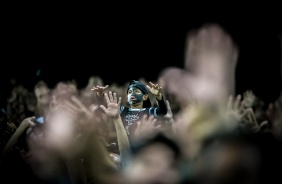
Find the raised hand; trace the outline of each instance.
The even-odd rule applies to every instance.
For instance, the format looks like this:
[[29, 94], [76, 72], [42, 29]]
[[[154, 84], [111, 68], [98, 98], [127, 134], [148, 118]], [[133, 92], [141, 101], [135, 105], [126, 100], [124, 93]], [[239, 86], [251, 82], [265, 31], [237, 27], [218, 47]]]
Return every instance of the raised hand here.
[[105, 112], [107, 116], [113, 118], [117, 118], [119, 117], [121, 101], [121, 97], [119, 97], [118, 101], [117, 98], [116, 93], [111, 94], [113, 93], [110, 90], [109, 94], [105, 93], [105, 98], [107, 105], [107, 109], [104, 105], [100, 105], [100, 108]]
[[147, 89], [154, 95], [159, 96], [161, 95], [161, 92], [160, 91], [162, 87], [161, 87], [157, 84], [155, 84], [151, 82], [149, 82], [149, 85], [146, 85]]
[[[206, 24], [199, 29], [189, 33], [187, 39], [185, 55], [185, 68], [194, 72], [197, 76], [212, 78], [216, 82], [226, 80], [223, 76], [233, 75], [235, 71], [235, 66], [237, 62], [238, 50], [230, 35], [219, 25], [215, 24]], [[233, 79], [235, 76], [229, 76]], [[227, 82], [232, 82], [231, 80]]]
[[237, 121], [243, 120], [241, 119], [248, 113], [249, 109], [245, 109], [244, 106], [244, 101], [241, 100], [241, 95], [237, 95], [236, 99], [234, 101], [233, 96], [230, 96], [228, 101], [227, 108], [227, 113], [231, 118], [235, 118], [233, 119]]
[[257, 121], [252, 108], [248, 108], [246, 116], [243, 120], [242, 122], [241, 120], [239, 126], [241, 130], [245, 132], [252, 133], [262, 132], [263, 129], [268, 125], [268, 121], [264, 121], [259, 124]]
[[[73, 118], [74, 117], [82, 117], [84, 118], [79, 118], [80, 120], [85, 119], [83, 120], [88, 120], [93, 119], [94, 116], [96, 121], [100, 120], [100, 116], [98, 114], [98, 106], [96, 105], [91, 105], [88, 109], [81, 101], [81, 100], [74, 96], [72, 96], [70, 102], [66, 102], [66, 104], [68, 108], [68, 112], [70, 112]], [[78, 121], [82, 124], [86, 124], [90, 122], [89, 121]]]
[[156, 129], [155, 124], [157, 121], [157, 119], [152, 115], [148, 117], [148, 115], [144, 115], [137, 123], [137, 127], [134, 133], [135, 140], [141, 139], [151, 135], [157, 131], [159, 129]]
[[160, 76], [160, 77], [165, 84], [161, 84], [166, 90], [168, 87], [170, 93], [176, 96], [177, 102], [178, 100], [182, 107], [188, 105], [190, 96], [191, 95], [196, 99], [198, 104], [204, 103], [204, 105], [210, 104], [221, 105], [222, 103], [226, 103], [229, 94], [233, 94], [235, 86], [235, 70], [237, 62], [238, 50], [230, 35], [220, 26], [215, 24], [208, 25], [205, 25], [187, 35], [185, 54], [185, 61], [184, 65], [185, 69], [181, 69], [174, 67], [167, 68]]
[[97, 85], [97, 86], [90, 89], [95, 92], [96, 92], [96, 93], [99, 98], [102, 92], [103, 93], [109, 86], [110, 85], [102, 86]]
[[27, 133], [27, 130], [30, 130], [31, 127], [36, 126], [35, 119], [35, 118], [33, 115], [32, 117], [28, 117], [23, 120], [20, 124], [19, 126], [13, 134], [11, 138], [9, 140], [5, 146], [3, 153], [4, 156], [4, 153], [8, 152], [16, 147], [19, 141], [20, 137], [21, 136]]
[[227, 110], [228, 115], [232, 118], [238, 123], [239, 123], [239, 128], [244, 132], [253, 133], [260, 132], [268, 125], [268, 121], [264, 121], [260, 123], [258, 123], [255, 116], [252, 108], [247, 106], [249, 108], [246, 108], [245, 103], [245, 99], [243, 100], [241, 100], [241, 96], [239, 95], [238, 94], [235, 101], [231, 95], [229, 98]]
[[83, 152], [87, 150], [87, 143], [95, 138], [95, 140], [101, 137], [100, 131], [102, 127], [99, 123], [101, 118], [102, 118], [102, 114], [99, 110], [99, 106], [94, 105], [89, 107], [84, 104], [79, 98], [75, 96], [71, 96], [70, 99], [66, 100], [58, 109], [50, 114], [46, 124], [46, 143], [54, 149], [63, 157], [68, 160], [74, 157], [73, 156], [82, 154]]

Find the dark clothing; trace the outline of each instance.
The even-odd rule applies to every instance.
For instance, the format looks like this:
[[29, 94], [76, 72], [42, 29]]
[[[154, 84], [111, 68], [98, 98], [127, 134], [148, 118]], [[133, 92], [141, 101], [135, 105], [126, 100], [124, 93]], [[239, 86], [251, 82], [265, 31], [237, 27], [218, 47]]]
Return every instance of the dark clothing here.
[[[149, 116], [152, 115], [157, 118], [160, 117], [165, 116], [167, 113], [167, 108], [166, 103], [164, 98], [163, 96], [162, 100], [158, 101], [158, 106], [156, 107], [151, 107], [139, 109], [133, 109], [123, 106], [120, 107], [120, 115], [124, 126], [128, 136], [129, 142], [131, 142], [135, 131], [137, 126], [137, 121], [139, 121], [142, 116], [146, 114]], [[111, 151], [115, 153], [119, 154], [118, 145], [117, 140], [115, 140], [111, 143], [116, 146], [113, 147], [115, 148], [111, 148]]]
[[121, 106], [120, 109], [120, 113], [122, 121], [129, 138], [129, 142], [132, 137], [136, 128], [136, 123], [143, 115], [147, 114], [148, 116], [152, 115], [157, 118], [157, 117], [166, 115], [167, 111], [167, 107], [164, 98], [161, 99], [163, 100], [158, 101], [158, 106], [156, 107], [152, 107], [140, 109], [132, 109], [127, 107]]

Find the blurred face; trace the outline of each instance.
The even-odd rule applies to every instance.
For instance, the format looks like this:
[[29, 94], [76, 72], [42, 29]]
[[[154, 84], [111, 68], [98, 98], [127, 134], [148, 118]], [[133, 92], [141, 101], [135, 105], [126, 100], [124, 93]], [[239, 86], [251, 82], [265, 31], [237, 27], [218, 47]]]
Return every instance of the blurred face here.
[[135, 87], [130, 87], [128, 91], [127, 100], [128, 98], [128, 103], [131, 105], [139, 103], [143, 101], [144, 100], [143, 97], [144, 96], [141, 90]]
[[257, 183], [258, 179], [260, 158], [259, 154], [255, 148], [250, 145], [245, 145], [241, 143], [237, 144], [230, 143], [230, 144], [215, 145], [204, 153], [206, 155], [202, 159], [202, 166], [204, 171], [199, 179], [202, 180], [201, 184], [213, 184], [230, 183], [235, 181], [238, 183], [246, 183], [250, 184]]
[[50, 101], [50, 98], [49, 89], [45, 88], [46, 87], [43, 87], [35, 89], [35, 93], [38, 103], [38, 104], [43, 105], [48, 105]]
[[125, 174], [131, 183], [144, 183], [148, 184], [153, 183], [163, 184], [175, 183], [179, 182], [180, 177], [179, 174], [176, 161], [174, 157], [174, 152], [169, 148], [165, 145], [160, 143], [156, 143], [149, 146], [140, 151], [128, 167]]

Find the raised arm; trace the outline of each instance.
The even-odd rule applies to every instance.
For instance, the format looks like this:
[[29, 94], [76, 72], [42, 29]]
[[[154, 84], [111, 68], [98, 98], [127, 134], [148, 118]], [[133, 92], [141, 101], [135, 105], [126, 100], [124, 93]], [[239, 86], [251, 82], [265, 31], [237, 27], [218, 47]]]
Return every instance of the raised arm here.
[[27, 117], [29, 118], [25, 118], [21, 123], [12, 136], [7, 143], [2, 154], [4, 155], [8, 152], [14, 149], [16, 146], [18, 142], [20, 137], [24, 134], [25, 134], [29, 127], [35, 126], [35, 117]]
[[155, 117], [160, 115], [164, 116], [166, 115], [168, 110], [167, 107], [165, 100], [161, 92], [161, 88], [163, 88], [158, 85], [159, 84], [154, 84], [151, 82], [148, 83], [150, 84], [146, 86], [149, 91], [154, 95], [155, 95], [158, 103], [158, 107], [153, 110], [155, 111], [151, 113], [153, 113]]
[[[100, 112], [98, 111], [99, 107], [97, 106], [92, 106], [88, 108], [76, 97], [73, 96], [70, 102], [65, 102], [63, 112], [58, 114], [60, 116], [64, 116], [59, 119], [66, 122], [59, 122], [64, 123], [69, 126], [62, 129], [66, 131], [68, 127], [71, 127], [69, 131], [73, 132], [65, 135], [68, 141], [61, 142], [61, 144], [56, 145], [61, 149], [59, 154], [63, 155], [67, 167], [71, 178], [74, 183], [85, 183], [89, 181], [100, 183], [103, 183], [104, 180], [110, 177], [109, 174], [114, 173], [118, 170], [116, 166], [110, 157], [105, 145], [103, 144], [101, 135], [99, 133], [99, 124]], [[53, 139], [52, 140], [56, 141], [61, 139]]]
[[96, 93], [96, 95], [98, 98], [102, 98], [103, 96], [104, 91], [110, 86], [108, 85], [104, 86], [98, 86], [91, 88], [92, 91]]
[[116, 93], [112, 93], [110, 90], [109, 94], [106, 93], [104, 94], [107, 105], [107, 108], [103, 105], [100, 106], [105, 113], [106, 113], [108, 117], [112, 118], [112, 119], [114, 123], [117, 135], [117, 139], [119, 147], [121, 162], [123, 162], [130, 148], [130, 146], [127, 134], [124, 127], [120, 114], [120, 110], [121, 98], [120, 96], [118, 100], [117, 99]]

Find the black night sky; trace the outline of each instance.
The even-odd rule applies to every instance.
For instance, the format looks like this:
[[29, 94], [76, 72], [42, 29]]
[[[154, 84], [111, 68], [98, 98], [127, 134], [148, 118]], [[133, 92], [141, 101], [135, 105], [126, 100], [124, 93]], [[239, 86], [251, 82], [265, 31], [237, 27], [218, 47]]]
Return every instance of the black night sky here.
[[54, 86], [58, 81], [75, 79], [80, 87], [86, 86], [89, 76], [94, 75], [101, 76], [105, 83], [109, 84], [115, 82], [122, 84], [126, 81], [143, 77], [148, 80], [155, 80], [163, 69], [170, 66], [182, 67], [184, 60], [183, 56], [185, 36], [189, 30], [196, 28], [207, 22], [215, 22], [223, 26], [232, 37], [239, 47], [240, 53], [236, 76], [236, 91], [239, 93], [252, 88], [260, 97], [270, 100], [278, 95], [281, 83], [280, 72], [280, 48], [278, 36], [282, 32], [281, 25], [281, 19], [278, 15], [268, 16], [257, 14], [239, 17], [229, 16], [223, 13], [212, 14], [202, 14], [182, 13], [177, 15], [168, 13], [151, 15], [134, 13], [113, 16], [84, 14], [83, 12], [70, 14], [61, 13], [55, 16], [51, 13], [40, 16], [34, 14], [13, 17], [6, 21], [7, 25], [3, 27], [5, 34], [2, 34], [4, 49], [2, 50], [4, 54], [1, 60], [1, 93], [6, 94], [9, 89], [9, 80], [13, 78], [31, 89], [37, 80], [44, 79], [50, 87]]

